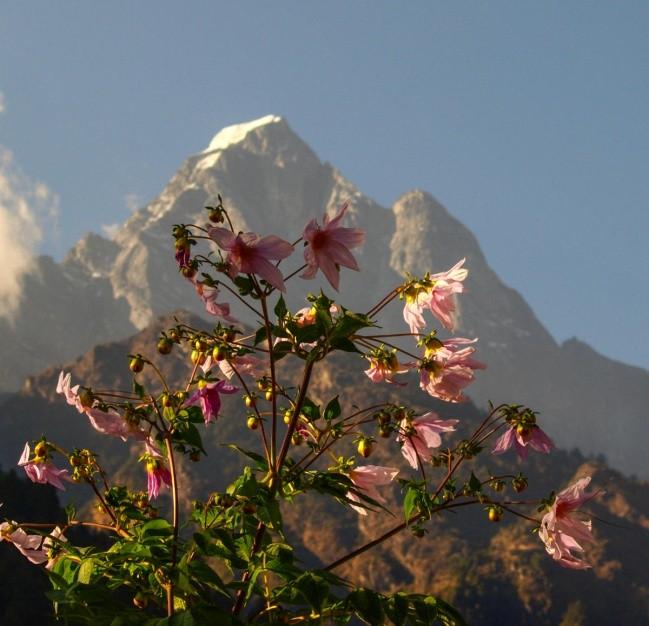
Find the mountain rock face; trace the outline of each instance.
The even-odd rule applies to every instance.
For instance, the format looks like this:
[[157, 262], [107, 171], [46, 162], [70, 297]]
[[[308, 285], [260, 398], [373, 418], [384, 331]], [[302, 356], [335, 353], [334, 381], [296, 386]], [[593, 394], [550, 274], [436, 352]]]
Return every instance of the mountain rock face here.
[[[649, 372], [604, 358], [576, 340], [558, 345], [519, 294], [504, 284], [490, 268], [474, 236], [427, 192], [415, 190], [404, 195], [388, 210], [361, 193], [332, 166], [322, 162], [280, 117], [271, 116], [221, 130], [204, 151], [187, 159], [157, 198], [133, 215], [122, 226], [112, 242], [97, 235], [87, 235], [71, 251], [60, 266], [47, 259], [39, 260], [39, 273], [26, 279], [24, 296], [13, 324], [0, 319], [0, 332], [7, 357], [0, 365], [0, 391], [16, 389], [23, 377], [55, 362], [61, 362], [103, 340], [127, 336], [134, 328], [144, 328], [157, 316], [182, 307], [205, 315], [190, 283], [179, 277], [174, 260], [170, 230], [175, 223], [205, 223], [204, 205], [214, 203], [220, 193], [237, 229], [276, 234], [294, 241], [310, 218], [333, 212], [344, 200], [350, 203], [346, 224], [367, 230], [366, 246], [356, 254], [362, 273], [344, 271], [339, 301], [352, 309], [367, 310], [409, 273], [443, 272], [464, 256], [469, 271], [457, 335], [480, 338], [478, 357], [489, 365], [471, 389], [473, 399], [482, 407], [489, 401], [526, 403], [540, 412], [544, 426], [560, 447], [580, 447], [585, 454], [604, 454], [614, 468], [647, 477], [649, 473], [643, 451], [649, 443], [649, 431], [646, 427], [649, 402]], [[386, 330], [404, 330], [399, 303], [393, 303], [386, 311]], [[282, 265], [285, 274], [300, 268], [299, 253]], [[331, 288], [316, 280], [304, 285], [313, 292], [322, 287], [331, 295]], [[301, 301], [288, 301], [291, 307], [305, 306]]]

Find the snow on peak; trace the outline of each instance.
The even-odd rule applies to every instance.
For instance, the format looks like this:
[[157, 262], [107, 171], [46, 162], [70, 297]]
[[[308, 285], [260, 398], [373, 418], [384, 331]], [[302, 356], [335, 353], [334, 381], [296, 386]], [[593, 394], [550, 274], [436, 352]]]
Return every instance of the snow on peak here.
[[229, 146], [241, 142], [249, 132], [257, 128], [270, 124], [281, 122], [282, 118], [275, 115], [268, 115], [261, 118], [245, 123], [229, 126], [222, 129], [214, 136], [209, 145], [203, 152], [207, 153], [225, 149]]

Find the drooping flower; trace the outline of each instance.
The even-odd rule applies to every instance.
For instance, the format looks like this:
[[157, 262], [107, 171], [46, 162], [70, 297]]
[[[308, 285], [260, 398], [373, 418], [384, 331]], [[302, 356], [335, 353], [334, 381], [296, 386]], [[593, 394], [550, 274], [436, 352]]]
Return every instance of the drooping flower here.
[[60, 527], [56, 526], [48, 536], [36, 535], [31, 535], [15, 525], [8, 522], [4, 522], [0, 524], [0, 540], [10, 541], [30, 562], [39, 565], [47, 562], [46, 568], [50, 570], [56, 561], [54, 553], [57, 541], [67, 541]]
[[205, 423], [206, 424], [217, 419], [221, 404], [220, 394], [233, 394], [239, 389], [226, 381], [222, 380], [215, 383], [208, 383], [200, 387], [188, 400], [186, 404], [191, 405], [200, 404]]
[[46, 442], [42, 441], [35, 446], [34, 455], [31, 454], [29, 443], [26, 444], [17, 465], [24, 468], [26, 474], [32, 482], [42, 484], [50, 484], [61, 490], [66, 491], [62, 480], [71, 481], [68, 470], [57, 468], [50, 460], [48, 445]]
[[373, 383], [385, 382], [405, 387], [406, 383], [399, 382], [394, 379], [394, 375], [406, 373], [416, 365], [411, 363], [402, 364], [397, 360], [396, 350], [390, 351], [381, 346], [370, 353], [367, 357], [370, 363], [370, 368], [364, 371]]
[[540, 427], [535, 424], [525, 425], [511, 425], [496, 441], [492, 453], [495, 454], [502, 454], [510, 448], [514, 446], [519, 458], [523, 460], [527, 459], [528, 446], [539, 452], [548, 454], [554, 446], [552, 441]]
[[71, 373], [66, 373], [62, 370], [59, 375], [56, 392], [65, 396], [66, 402], [70, 405], [75, 407], [81, 414], [85, 410], [80, 401], [78, 395], [79, 385], [71, 386]]
[[591, 477], [584, 477], [555, 496], [554, 502], [542, 519], [539, 531], [539, 536], [545, 545], [546, 550], [560, 566], [575, 569], [585, 569], [591, 566], [580, 555], [573, 552], [583, 553], [584, 549], [579, 542], [593, 542], [592, 529], [592, 523], [590, 519], [584, 519], [579, 510], [583, 504], [602, 492], [596, 492], [586, 493], [586, 489], [591, 481]]
[[454, 431], [459, 419], [440, 420], [438, 414], [432, 411], [413, 419], [404, 418], [400, 425], [400, 431], [396, 441], [402, 442], [401, 452], [410, 465], [416, 469], [420, 467], [420, 463], [429, 461], [432, 457], [431, 449], [438, 448], [442, 442], [440, 433]]
[[426, 351], [419, 367], [420, 373], [420, 387], [430, 395], [448, 402], [462, 402], [467, 399], [462, 390], [474, 380], [474, 370], [479, 369], [485, 369], [486, 365], [472, 358], [475, 348], [471, 346], [478, 339], [454, 338], [443, 341], [436, 338], [426, 346]]
[[163, 485], [171, 487], [171, 474], [169, 470], [166, 466], [162, 455], [156, 446], [148, 439], [145, 442], [146, 451], [139, 460], [144, 460], [147, 473], [147, 484], [149, 501], [157, 498]]
[[418, 334], [420, 329], [424, 328], [426, 323], [423, 317], [423, 309], [428, 309], [433, 313], [446, 329], [451, 330], [456, 326], [456, 308], [455, 295], [464, 292], [463, 282], [468, 274], [468, 270], [462, 267], [466, 259], [462, 259], [454, 266], [445, 272], [425, 276], [422, 280], [411, 281], [406, 287], [403, 292], [405, 303], [403, 314], [405, 320], [413, 334]]
[[190, 262], [191, 255], [189, 246], [183, 247], [176, 249], [175, 255], [175, 259], [179, 267], [179, 268], [188, 267]]
[[235, 375], [235, 370], [240, 375], [247, 375], [257, 379], [264, 374], [266, 370], [266, 365], [265, 361], [251, 354], [244, 354], [246, 355], [236, 356], [222, 360], [218, 362], [219, 367], [223, 375], [230, 379]]
[[208, 234], [222, 249], [228, 251], [225, 261], [229, 264], [228, 275], [233, 279], [240, 273], [253, 274], [257, 275], [282, 292], [286, 290], [281, 272], [269, 261], [273, 260], [278, 261], [289, 256], [294, 251], [290, 243], [274, 235], [262, 237], [252, 232], [240, 233], [236, 236], [229, 230], [219, 227], [208, 227]]
[[215, 302], [219, 294], [219, 289], [215, 286], [209, 285], [204, 282], [199, 281], [195, 281], [196, 291], [203, 302], [205, 306], [206, 311], [212, 315], [222, 318], [233, 323], [237, 323], [237, 320], [230, 315], [230, 307], [229, 303], [221, 303]]
[[348, 207], [346, 202], [340, 208], [337, 215], [332, 218], [325, 214], [321, 228], [314, 218], [306, 226], [303, 233], [303, 240], [308, 244], [304, 252], [304, 257], [307, 264], [307, 268], [301, 277], [308, 279], [314, 278], [319, 268], [335, 290], [339, 289], [339, 267], [343, 266], [358, 271], [359, 267], [350, 250], [363, 244], [365, 235], [363, 230], [356, 228], [348, 228], [340, 226]]
[[[399, 470], [395, 468], [372, 465], [354, 467], [349, 473], [349, 477], [353, 483], [357, 490], [364, 492], [364, 494], [382, 504], [387, 500], [378, 492], [377, 487], [389, 484], [398, 474]], [[361, 497], [349, 490], [346, 495], [347, 499], [360, 504], [362, 502]], [[358, 506], [351, 503], [350, 507], [362, 515], [367, 515], [367, 506]]]
[[60, 371], [56, 392], [64, 396], [68, 404], [75, 407], [79, 412], [87, 416], [93, 428], [102, 434], [116, 436], [125, 441], [131, 435], [137, 439], [143, 439], [146, 435], [139, 427], [128, 424], [118, 412], [113, 409], [106, 411], [94, 406], [94, 401], [89, 390], [78, 385], [71, 387], [71, 374]]

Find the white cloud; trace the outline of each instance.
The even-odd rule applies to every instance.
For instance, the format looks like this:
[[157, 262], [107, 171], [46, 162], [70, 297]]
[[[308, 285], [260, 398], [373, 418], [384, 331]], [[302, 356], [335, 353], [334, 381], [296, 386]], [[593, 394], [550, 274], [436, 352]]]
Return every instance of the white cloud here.
[[26, 176], [15, 162], [12, 153], [0, 145], [0, 247], [3, 265], [0, 275], [0, 316], [11, 317], [20, 302], [22, 277], [34, 267], [34, 254], [45, 232], [51, 231], [58, 214], [58, 197], [43, 183], [32, 180]]

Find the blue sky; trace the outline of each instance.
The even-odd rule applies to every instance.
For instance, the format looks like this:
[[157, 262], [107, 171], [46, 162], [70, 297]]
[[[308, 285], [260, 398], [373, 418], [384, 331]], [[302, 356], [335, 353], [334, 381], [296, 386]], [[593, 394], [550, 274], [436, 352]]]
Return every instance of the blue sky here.
[[578, 336], [606, 355], [649, 368], [649, 255], [646, 242], [649, 231], [649, 4], [645, 2], [380, 2], [140, 2], [28, 1], [0, 5], [0, 142], [27, 177], [44, 182], [59, 198], [58, 229], [48, 229], [39, 249], [59, 257], [85, 232], [127, 218], [132, 203], [143, 204], [156, 195], [185, 157], [202, 149], [220, 127], [272, 113], [281, 114], [322, 159], [333, 163], [364, 192], [387, 206], [409, 188], [426, 188], [476, 234], [492, 266], [507, 283], [521, 292], [557, 340]]

